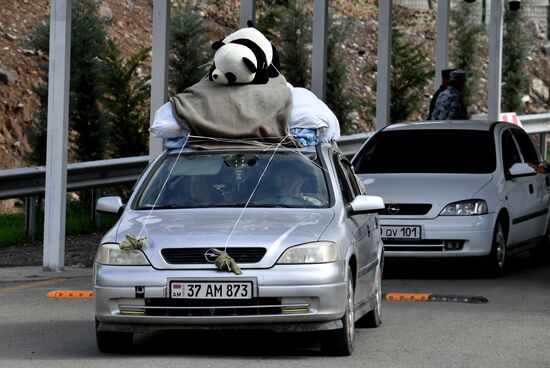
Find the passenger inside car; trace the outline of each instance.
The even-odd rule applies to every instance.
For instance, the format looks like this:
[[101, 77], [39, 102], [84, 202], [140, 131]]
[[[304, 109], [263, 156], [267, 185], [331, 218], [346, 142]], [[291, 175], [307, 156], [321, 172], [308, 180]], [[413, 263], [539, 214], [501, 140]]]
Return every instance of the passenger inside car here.
[[273, 178], [274, 182], [274, 186], [276, 187], [275, 193], [280, 196], [287, 195], [291, 196], [293, 195], [297, 195], [302, 193], [303, 179], [304, 181], [302, 174], [297, 167], [288, 165], [280, 165], [276, 169], [276, 174]]
[[214, 182], [210, 176], [206, 175], [194, 175], [190, 176], [179, 176], [171, 179], [167, 185], [162, 196], [157, 205], [161, 207], [163, 206], [176, 207], [205, 207], [217, 204], [223, 203], [223, 197], [219, 191], [215, 188]]

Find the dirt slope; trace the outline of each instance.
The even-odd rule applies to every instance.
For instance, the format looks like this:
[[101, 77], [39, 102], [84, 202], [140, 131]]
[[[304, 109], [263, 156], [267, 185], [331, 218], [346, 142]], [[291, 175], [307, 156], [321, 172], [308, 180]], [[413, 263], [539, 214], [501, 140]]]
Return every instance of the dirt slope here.
[[[37, 108], [37, 100], [31, 87], [38, 82], [37, 62], [47, 59], [47, 55], [40, 55], [29, 46], [29, 33], [32, 26], [38, 22], [49, 20], [50, 0], [2, 0], [2, 10], [0, 14], [0, 169], [29, 166], [23, 159], [24, 152], [29, 149], [24, 130], [30, 123]], [[366, 110], [375, 104], [375, 73], [369, 72], [367, 66], [377, 64], [377, 9], [374, 0], [357, 2], [336, 0], [330, 2], [330, 9], [353, 19], [352, 31], [342, 47], [348, 60], [349, 88], [367, 102], [367, 108], [354, 113], [356, 131], [367, 131], [373, 128], [372, 116]], [[150, 47], [152, 36], [152, 0], [102, 0], [101, 14], [112, 19], [107, 32], [118, 41], [124, 53], [128, 55], [143, 47]], [[525, 93], [528, 99], [527, 113], [550, 111], [548, 97], [544, 101], [544, 88], [550, 87], [550, 47], [544, 37], [536, 27], [530, 27], [527, 31], [533, 35], [533, 45], [530, 50], [528, 65], [531, 89]], [[435, 13], [405, 9], [405, 15], [397, 20], [406, 27], [406, 37], [419, 45], [430, 62], [434, 65], [435, 31]], [[200, 1], [200, 8], [212, 38], [216, 39], [238, 27], [238, 0], [222, 1]], [[424, 89], [424, 108], [412, 119], [421, 119], [429, 102], [430, 96], [435, 88], [432, 83]], [[483, 112], [486, 108], [486, 91], [482, 91], [482, 96], [475, 112]], [[480, 66], [484, 71], [488, 67], [486, 62]]]

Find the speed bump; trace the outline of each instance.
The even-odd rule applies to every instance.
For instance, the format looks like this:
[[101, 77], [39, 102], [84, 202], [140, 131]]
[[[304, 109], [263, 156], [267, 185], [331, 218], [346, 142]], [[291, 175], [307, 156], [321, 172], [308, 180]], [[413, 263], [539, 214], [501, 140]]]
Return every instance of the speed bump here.
[[448, 302], [470, 303], [475, 304], [483, 304], [488, 302], [488, 299], [482, 296], [473, 296], [451, 295], [440, 294], [420, 293], [387, 293], [383, 295], [383, 299], [390, 301], [425, 301]]
[[88, 299], [93, 298], [94, 293], [92, 292], [94, 291], [82, 290], [53, 290], [49, 292], [48, 292], [46, 296], [48, 298], [83, 298]]

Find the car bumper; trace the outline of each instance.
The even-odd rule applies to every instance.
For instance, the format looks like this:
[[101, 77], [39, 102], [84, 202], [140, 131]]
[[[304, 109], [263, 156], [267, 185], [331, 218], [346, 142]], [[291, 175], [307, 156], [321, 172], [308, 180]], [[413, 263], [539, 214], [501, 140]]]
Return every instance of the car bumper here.
[[473, 257], [489, 255], [491, 249], [495, 216], [493, 213], [479, 216], [441, 216], [431, 219], [421, 219], [403, 218], [397, 219], [393, 216], [380, 216], [380, 222], [381, 226], [420, 226], [421, 239], [417, 240], [391, 239], [383, 238], [385, 254], [386, 257], [413, 257], [432, 258]]
[[[344, 261], [335, 263], [310, 265], [285, 265], [275, 266], [269, 269], [243, 269], [242, 275], [216, 270], [158, 270], [148, 266], [110, 266], [95, 264], [94, 271], [94, 298], [96, 319], [100, 322], [99, 330], [115, 330], [146, 331], [151, 329], [196, 328], [264, 328], [278, 330], [296, 330], [306, 331], [337, 328], [341, 326], [340, 320], [345, 310], [347, 288], [345, 279], [346, 269]], [[189, 302], [169, 298], [171, 280], [185, 281], [251, 281], [253, 285], [253, 298], [247, 301], [223, 301], [193, 300]]]

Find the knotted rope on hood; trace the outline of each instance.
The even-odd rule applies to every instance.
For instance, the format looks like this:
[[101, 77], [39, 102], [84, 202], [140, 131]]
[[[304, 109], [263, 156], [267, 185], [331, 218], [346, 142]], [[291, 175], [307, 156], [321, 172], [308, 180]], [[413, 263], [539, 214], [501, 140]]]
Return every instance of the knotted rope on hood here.
[[127, 234], [124, 240], [120, 242], [119, 247], [124, 250], [137, 249], [142, 249], [144, 245], [147, 238], [146, 236], [140, 237], [135, 237], [137, 236], [131, 234]]
[[233, 258], [229, 256], [227, 252], [216, 249], [211, 249], [217, 256], [214, 263], [218, 269], [222, 270], [231, 271], [238, 275], [243, 274], [240, 268]]

